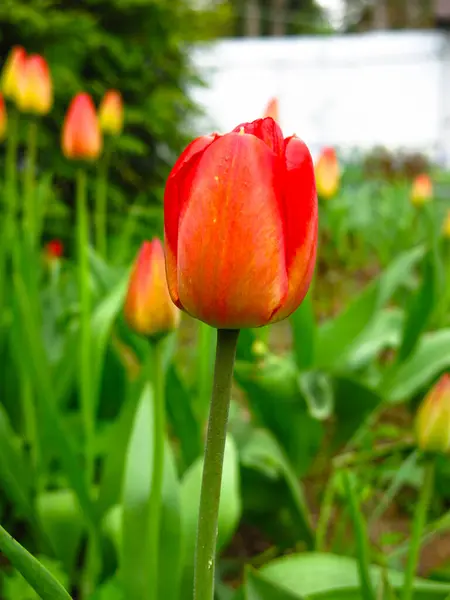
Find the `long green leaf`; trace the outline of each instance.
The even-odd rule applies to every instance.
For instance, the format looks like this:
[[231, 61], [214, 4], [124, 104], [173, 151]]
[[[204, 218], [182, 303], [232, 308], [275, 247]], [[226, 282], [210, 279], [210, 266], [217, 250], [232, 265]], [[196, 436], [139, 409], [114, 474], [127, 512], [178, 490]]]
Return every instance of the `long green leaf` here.
[[311, 292], [309, 292], [298, 309], [290, 316], [290, 320], [293, 336], [294, 357], [297, 365], [300, 370], [309, 369], [314, 366], [316, 338], [317, 333], [312, 301], [311, 296]]
[[4, 528], [0, 526], [0, 549], [10, 561], [13, 566], [17, 569], [30, 585], [40, 596], [44, 600], [70, 600], [71, 597], [61, 584], [53, 577], [47, 569], [24, 548], [6, 532]]

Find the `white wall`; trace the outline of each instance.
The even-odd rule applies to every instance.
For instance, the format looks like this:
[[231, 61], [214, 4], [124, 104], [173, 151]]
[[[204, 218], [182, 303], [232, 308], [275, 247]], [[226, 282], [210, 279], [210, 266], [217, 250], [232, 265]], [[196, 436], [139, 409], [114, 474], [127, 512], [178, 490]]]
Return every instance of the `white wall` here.
[[205, 108], [207, 117], [196, 125], [200, 134], [215, 130], [226, 132], [241, 122], [260, 117], [271, 95], [279, 97], [281, 125], [286, 135], [294, 132], [305, 140], [314, 153], [324, 145], [334, 145], [345, 149], [368, 148], [381, 144], [391, 148], [415, 149], [431, 153], [436, 158], [443, 160], [450, 138], [450, 111], [449, 60], [443, 60], [448, 53], [445, 35], [440, 32], [386, 32], [341, 36], [222, 40], [214, 45], [196, 50], [193, 57], [209, 88], [192, 90], [193, 96]]

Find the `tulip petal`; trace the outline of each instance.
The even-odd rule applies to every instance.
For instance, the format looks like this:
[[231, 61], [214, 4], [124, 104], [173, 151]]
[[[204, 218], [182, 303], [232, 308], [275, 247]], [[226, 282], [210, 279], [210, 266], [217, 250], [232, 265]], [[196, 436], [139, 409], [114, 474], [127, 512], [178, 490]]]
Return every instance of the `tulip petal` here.
[[218, 135], [214, 134], [210, 136], [203, 136], [196, 139], [187, 146], [176, 162], [171, 172], [167, 181], [164, 196], [164, 216], [167, 282], [172, 299], [179, 308], [182, 308], [179, 301], [177, 278], [177, 256], [178, 234], [179, 219], [183, 198], [181, 192], [189, 186], [189, 181], [191, 180], [196, 169], [196, 165], [205, 149], [214, 142]]
[[204, 151], [196, 167], [195, 173], [189, 184], [189, 196], [181, 211], [178, 236], [178, 288], [180, 304], [193, 316], [216, 327], [231, 328], [254, 327], [266, 324], [285, 299], [288, 287], [285, 265], [283, 227], [278, 198], [282, 190], [279, 175], [279, 159], [261, 140], [252, 135], [230, 133], [218, 139]]
[[235, 132], [239, 132], [243, 129], [244, 132], [255, 136], [264, 142], [276, 154], [281, 157], [284, 155], [284, 138], [280, 127], [274, 119], [270, 117], [266, 117], [254, 121], [250, 123], [244, 123], [236, 127], [233, 131]]
[[286, 262], [286, 267], [289, 283], [289, 291], [285, 302], [280, 310], [274, 316], [274, 321], [284, 319], [296, 309], [304, 298], [312, 278], [315, 262], [317, 240], [318, 218], [318, 207], [315, 183], [313, 162], [307, 146], [296, 135], [286, 139], [285, 152], [286, 169], [284, 181], [283, 207]]

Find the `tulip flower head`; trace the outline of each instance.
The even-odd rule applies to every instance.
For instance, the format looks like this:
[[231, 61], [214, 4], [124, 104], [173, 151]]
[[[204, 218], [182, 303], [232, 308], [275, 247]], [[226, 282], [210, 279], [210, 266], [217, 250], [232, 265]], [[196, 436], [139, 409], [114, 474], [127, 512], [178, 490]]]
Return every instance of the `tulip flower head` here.
[[62, 256], [64, 251], [64, 247], [62, 241], [58, 239], [53, 239], [48, 242], [45, 246], [45, 253], [48, 259], [52, 260], [56, 259], [60, 259]]
[[105, 94], [100, 105], [99, 112], [99, 119], [101, 130], [106, 134], [115, 136], [121, 133], [123, 126], [123, 103], [121, 95], [117, 90], [108, 90]]
[[168, 177], [164, 200], [167, 278], [171, 297], [178, 307], [213, 327], [231, 329], [262, 326], [288, 317], [301, 303], [309, 287], [315, 263], [317, 239], [318, 212], [313, 163], [308, 148], [296, 135], [284, 139], [280, 127], [271, 117], [240, 125], [226, 135], [215, 134], [198, 138], [191, 143], [180, 156]]
[[443, 231], [443, 237], [450, 240], [450, 210], [448, 210], [444, 222]]
[[66, 158], [73, 160], [94, 160], [98, 158], [102, 149], [102, 138], [99, 123], [94, 104], [91, 97], [85, 93], [79, 93], [72, 101], [67, 112], [63, 126], [62, 135], [62, 149]]
[[264, 117], [270, 117], [274, 119], [275, 121], [279, 122], [279, 105], [278, 98], [274, 97], [269, 100], [264, 115]]
[[131, 273], [124, 309], [125, 318], [131, 329], [143, 336], [156, 339], [177, 328], [180, 318], [180, 312], [172, 302], [168, 291], [165, 270], [164, 250], [159, 239], [155, 238], [150, 242], [144, 242], [141, 247]]
[[337, 193], [340, 183], [340, 168], [335, 149], [330, 147], [324, 148], [317, 161], [315, 168], [316, 184], [319, 197], [326, 199], [330, 199]]
[[14, 46], [11, 50], [9, 55], [4, 65], [2, 73], [1, 84], [4, 97], [9, 100], [17, 101], [19, 90], [19, 84], [26, 61], [26, 53], [23, 47], [19, 46]]
[[17, 93], [17, 105], [22, 112], [44, 115], [50, 111], [53, 101], [53, 94], [51, 76], [46, 60], [41, 55], [30, 55], [25, 61], [24, 66], [19, 77], [19, 81]]
[[413, 205], [417, 206], [421, 206], [432, 200], [433, 194], [433, 186], [430, 178], [428, 174], [423, 173], [419, 175], [414, 179], [411, 190], [411, 194], [410, 198]]
[[5, 137], [7, 128], [7, 114], [5, 102], [2, 94], [0, 92], [0, 142], [1, 140], [2, 142]]
[[450, 453], [450, 374], [444, 374], [425, 397], [420, 406], [416, 418], [416, 435], [418, 447], [424, 451], [431, 452]]

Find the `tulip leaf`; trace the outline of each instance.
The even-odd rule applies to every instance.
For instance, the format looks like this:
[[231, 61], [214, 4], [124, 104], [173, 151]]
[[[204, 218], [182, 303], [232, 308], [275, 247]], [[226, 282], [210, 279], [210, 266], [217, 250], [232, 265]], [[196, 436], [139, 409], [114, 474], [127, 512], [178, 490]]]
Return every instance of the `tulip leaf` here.
[[248, 569], [246, 575], [244, 590], [244, 596], [245, 600], [303, 600], [305, 597], [293, 592], [284, 590], [269, 580], [265, 579], [261, 574], [253, 570]]
[[311, 297], [311, 292], [309, 292], [298, 309], [290, 316], [290, 320], [293, 336], [294, 357], [297, 365], [300, 370], [310, 369], [314, 366], [316, 338], [316, 326], [313, 309], [313, 305]]

